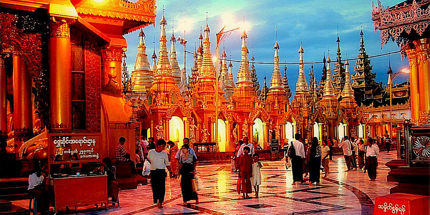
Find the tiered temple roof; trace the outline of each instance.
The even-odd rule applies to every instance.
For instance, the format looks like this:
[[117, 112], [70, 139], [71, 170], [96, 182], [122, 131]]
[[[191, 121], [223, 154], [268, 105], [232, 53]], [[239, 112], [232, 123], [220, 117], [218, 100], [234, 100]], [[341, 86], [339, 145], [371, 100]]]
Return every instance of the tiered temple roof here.
[[337, 58], [335, 63], [335, 67], [333, 71], [334, 71], [333, 75], [333, 79], [332, 81], [335, 92], [335, 94], [339, 97], [344, 85], [345, 81], [345, 73], [341, 57], [340, 42], [339, 36], [338, 36], [336, 41], [337, 43]]

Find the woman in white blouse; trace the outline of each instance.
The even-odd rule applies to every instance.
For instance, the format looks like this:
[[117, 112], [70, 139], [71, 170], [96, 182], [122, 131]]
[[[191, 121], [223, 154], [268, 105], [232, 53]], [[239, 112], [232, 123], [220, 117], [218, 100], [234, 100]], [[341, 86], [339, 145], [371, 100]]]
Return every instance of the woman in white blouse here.
[[369, 138], [368, 141], [369, 146], [367, 147], [366, 154], [366, 162], [368, 175], [371, 181], [375, 181], [377, 172], [376, 174], [377, 165], [378, 163], [377, 158], [379, 154], [379, 148], [375, 140], [371, 138]]

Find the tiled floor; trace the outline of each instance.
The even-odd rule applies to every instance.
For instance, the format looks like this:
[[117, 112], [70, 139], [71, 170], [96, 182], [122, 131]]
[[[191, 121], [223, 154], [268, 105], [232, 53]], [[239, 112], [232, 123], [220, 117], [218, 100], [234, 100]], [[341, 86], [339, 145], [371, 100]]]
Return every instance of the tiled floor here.
[[386, 181], [388, 169], [384, 164], [395, 157], [395, 152], [381, 152], [379, 161], [377, 181], [369, 181], [367, 174], [360, 171], [345, 172], [345, 165], [343, 157], [335, 156], [330, 164], [330, 176], [326, 179], [322, 179], [322, 184], [318, 186], [300, 185], [293, 186], [291, 169], [286, 170], [282, 162], [278, 161], [264, 161], [262, 171], [262, 184], [260, 188], [260, 198], [244, 199], [236, 192], [237, 173], [232, 173], [230, 164], [222, 164], [198, 166], [198, 175], [200, 182], [199, 198], [200, 204], [193, 204], [189, 207], [182, 206], [182, 197], [178, 179], [169, 179], [166, 183], [166, 201], [163, 209], [156, 208], [152, 203], [152, 193], [150, 185], [140, 186], [135, 190], [126, 190], [120, 192], [121, 207], [109, 209], [105, 211], [90, 212], [86, 214], [294, 214], [360, 214], [372, 214], [373, 202], [377, 196], [389, 194], [389, 189], [396, 184]]

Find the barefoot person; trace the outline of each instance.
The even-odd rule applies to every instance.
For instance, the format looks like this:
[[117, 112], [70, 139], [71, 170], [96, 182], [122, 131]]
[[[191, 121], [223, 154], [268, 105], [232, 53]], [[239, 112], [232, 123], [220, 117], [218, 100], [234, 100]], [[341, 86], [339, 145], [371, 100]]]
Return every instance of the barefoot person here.
[[243, 149], [244, 154], [239, 157], [239, 175], [241, 186], [239, 186], [244, 198], [249, 198], [249, 193], [252, 193], [252, 188], [250, 179], [252, 175], [252, 165], [253, 161], [251, 156], [249, 155], [250, 151], [250, 148], [246, 145]]
[[263, 166], [259, 160], [259, 156], [258, 154], [254, 154], [253, 156], [252, 173], [251, 182], [253, 187], [254, 187], [256, 199], [259, 195], [259, 187], [261, 184], [261, 172], [260, 170]]
[[166, 170], [170, 165], [167, 153], [165, 152], [166, 142], [162, 139], [157, 140], [156, 149], [151, 149], [148, 154], [148, 159], [151, 165], [150, 169], [152, 170], [150, 174], [151, 178], [151, 183], [153, 194], [153, 198], [154, 204], [157, 204], [157, 207], [161, 208], [164, 200], [165, 192], [165, 179], [167, 175]]
[[330, 159], [329, 158], [330, 152], [330, 148], [326, 140], [323, 141], [322, 156], [322, 165], [324, 169], [324, 177], [328, 177], [327, 176], [329, 172], [329, 163]]
[[376, 173], [378, 163], [377, 158], [379, 154], [379, 148], [377, 144], [373, 139], [369, 138], [368, 143], [369, 141], [369, 145], [367, 148], [366, 154], [367, 158], [366, 159], [367, 163], [367, 167], [368, 175], [371, 181], [373, 181], [376, 179], [377, 171]]
[[181, 152], [179, 160], [181, 179], [181, 187], [183, 199], [183, 205], [187, 205], [188, 201], [192, 200], [196, 200], [196, 203], [198, 203], [198, 198], [197, 194], [196, 189], [193, 185], [193, 180], [195, 177], [195, 164], [196, 160], [193, 155], [190, 154], [190, 148], [188, 144], [186, 144], [181, 147]]
[[310, 152], [309, 169], [309, 185], [311, 185], [314, 183], [319, 184], [320, 180], [320, 176], [321, 156], [321, 148], [317, 137], [313, 137], [310, 148]]
[[298, 182], [304, 183], [303, 176], [303, 161], [306, 157], [303, 143], [299, 141], [301, 139], [301, 135], [298, 133], [295, 134], [295, 139], [296, 139], [291, 145], [289, 149], [289, 155], [292, 161], [293, 184], [294, 185], [295, 185], [297, 181]]

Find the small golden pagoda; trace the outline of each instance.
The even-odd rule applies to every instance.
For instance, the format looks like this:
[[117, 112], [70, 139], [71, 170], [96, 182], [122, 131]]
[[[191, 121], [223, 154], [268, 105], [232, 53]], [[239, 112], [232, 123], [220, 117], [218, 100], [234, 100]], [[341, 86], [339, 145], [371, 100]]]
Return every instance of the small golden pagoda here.
[[275, 52], [274, 57], [274, 68], [271, 80], [271, 84], [269, 89], [265, 103], [265, 108], [269, 114], [271, 121], [271, 127], [272, 133], [270, 137], [280, 140], [283, 139], [281, 136], [283, 132], [283, 126], [286, 122], [285, 116], [288, 109], [289, 102], [280, 70], [279, 65], [279, 45], [276, 40], [274, 47]]
[[138, 51], [135, 62], [134, 69], [132, 72], [131, 77], [131, 91], [135, 94], [145, 94], [150, 88], [152, 84], [153, 78], [153, 71], [151, 70], [147, 54], [146, 53], [145, 39], [145, 35], [143, 31], [141, 30], [139, 34], [139, 40]]
[[308, 134], [307, 130], [308, 124], [308, 117], [310, 116], [311, 108], [311, 99], [305, 77], [304, 70], [303, 55], [304, 51], [302, 45], [300, 45], [299, 52], [300, 61], [299, 62], [299, 73], [298, 80], [296, 84], [296, 92], [290, 106], [291, 110], [291, 114], [289, 115], [293, 118], [291, 120], [296, 123], [296, 127], [295, 131], [301, 134], [306, 138], [306, 134]]
[[358, 106], [355, 100], [354, 93], [353, 89], [352, 88], [350, 75], [349, 70], [349, 63], [347, 59], [344, 65], [345, 65], [345, 84], [341, 94], [340, 108], [341, 112], [341, 117], [344, 118], [347, 123], [347, 134], [345, 135], [352, 136], [357, 136], [357, 131], [358, 131], [357, 127], [359, 123], [357, 120], [358, 116]]
[[332, 82], [331, 75], [330, 65], [331, 61], [329, 55], [327, 58], [327, 64], [326, 69], [327, 67], [326, 79], [325, 81], [323, 94], [322, 98], [319, 103], [323, 114], [328, 123], [328, 124], [324, 130], [327, 132], [324, 136], [331, 137], [335, 137], [336, 132], [335, 129], [337, 124], [338, 114], [337, 115], [338, 107], [338, 102]]
[[174, 116], [181, 118], [185, 117], [188, 112], [185, 106], [185, 102], [173, 77], [171, 66], [169, 61], [166, 42], [167, 42], [166, 35], [166, 27], [167, 23], [164, 14], [160, 22], [161, 29], [160, 38], [160, 43], [159, 60], [158, 60], [154, 79], [149, 94], [147, 98], [148, 102], [150, 117], [150, 130], [152, 131], [152, 135], [157, 139], [163, 138], [164, 139], [169, 139], [169, 121]]
[[236, 119], [235, 122], [237, 127], [236, 131], [237, 139], [239, 140], [249, 136], [251, 133], [251, 126], [254, 122], [250, 117], [250, 115], [259, 103], [256, 93], [253, 85], [252, 78], [249, 67], [248, 53], [248, 49], [246, 44], [246, 40], [248, 37], [244, 30], [241, 36], [242, 43], [241, 50], [241, 62], [237, 77], [237, 85], [234, 89], [232, 97], [232, 104], [233, 112], [232, 112]]

